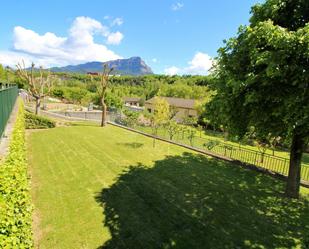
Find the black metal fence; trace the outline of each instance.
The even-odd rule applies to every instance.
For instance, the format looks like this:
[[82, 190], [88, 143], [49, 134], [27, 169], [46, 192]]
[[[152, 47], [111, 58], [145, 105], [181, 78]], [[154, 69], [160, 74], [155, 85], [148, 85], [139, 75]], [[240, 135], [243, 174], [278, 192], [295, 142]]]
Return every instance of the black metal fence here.
[[[162, 128], [163, 129], [159, 129], [156, 135], [162, 138], [172, 140], [179, 143], [192, 146], [193, 147], [218, 154], [232, 159], [241, 161], [250, 164], [258, 166], [281, 174], [287, 176], [289, 167], [289, 158], [281, 157], [242, 147], [241, 145], [238, 146], [228, 142], [223, 142], [218, 139], [210, 139], [197, 135], [189, 137], [188, 131], [182, 131], [178, 132], [171, 138], [166, 129]], [[110, 114], [109, 117], [110, 121], [150, 134], [154, 134], [149, 126], [133, 125], [133, 126], [126, 123], [120, 115], [121, 114]], [[305, 181], [309, 181], [309, 165], [303, 163], [301, 171], [301, 179]]]

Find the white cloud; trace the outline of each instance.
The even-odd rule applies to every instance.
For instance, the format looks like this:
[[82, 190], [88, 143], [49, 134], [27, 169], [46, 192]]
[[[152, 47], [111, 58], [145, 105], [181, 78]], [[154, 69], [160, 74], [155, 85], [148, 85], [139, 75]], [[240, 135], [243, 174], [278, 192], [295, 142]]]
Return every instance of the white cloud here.
[[172, 4], [171, 8], [173, 11], [177, 11], [184, 7], [184, 4], [179, 2]]
[[116, 26], [114, 25], [121, 26], [122, 25], [124, 21], [122, 20], [124, 19], [117, 17], [119, 18], [116, 18], [112, 21], [111, 26]]
[[157, 63], [158, 62], [157, 58], [153, 58], [152, 61], [153, 63]]
[[171, 67], [167, 68], [164, 70], [164, 73], [167, 75], [172, 75], [170, 76], [174, 75], [179, 74], [180, 70], [181, 69], [174, 66]]
[[207, 74], [210, 69], [211, 69], [213, 62], [213, 60], [208, 54], [200, 52], [197, 52], [193, 58], [189, 63], [190, 66], [185, 69], [185, 70], [187, 73], [188, 74]]
[[0, 54], [0, 63], [4, 65], [14, 66], [18, 63], [24, 61], [26, 65], [30, 65], [31, 63], [31, 56], [30, 56], [26, 54], [13, 52], [11, 51], [1, 51]]
[[12, 66], [23, 59], [24, 59], [26, 64], [30, 64], [31, 61], [44, 67], [51, 66], [60, 66], [70, 64], [76, 64], [91, 61], [104, 61], [122, 58], [104, 45], [94, 42], [94, 36], [97, 35], [105, 37], [108, 44], [119, 44], [123, 38], [123, 34], [118, 31], [114, 33], [110, 32], [109, 28], [98, 21], [88, 17], [76, 17], [71, 27], [67, 37], [62, 37], [50, 32], [41, 35], [32, 30], [20, 26], [14, 27], [13, 46], [13, 51], [0, 51], [0, 63]]
[[207, 75], [212, 67], [214, 61], [208, 54], [200, 52], [197, 52], [194, 56], [191, 61], [188, 62], [188, 67], [182, 68], [178, 68], [174, 66], [164, 69], [164, 73], [168, 75], [182, 74], [199, 75]]
[[114, 33], [110, 33], [107, 38], [107, 43], [109, 44], [116, 45], [120, 44], [120, 43], [122, 40], [124, 36], [123, 35], [123, 34], [118, 31]]

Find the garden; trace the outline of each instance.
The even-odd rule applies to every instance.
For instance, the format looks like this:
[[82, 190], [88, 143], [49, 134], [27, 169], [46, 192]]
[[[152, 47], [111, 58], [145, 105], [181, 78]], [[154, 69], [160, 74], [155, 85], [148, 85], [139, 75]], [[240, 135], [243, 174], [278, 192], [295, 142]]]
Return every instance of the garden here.
[[103, 129], [97, 126], [75, 123], [75, 125], [33, 132], [28, 137], [28, 145], [29, 163], [32, 176], [32, 192], [34, 207], [35, 243], [41, 248], [128, 248], [167, 248], [171, 247], [184, 248], [221, 248], [225, 246], [232, 248], [271, 248], [275, 247], [288, 248], [304, 246], [307, 242], [309, 221], [308, 189], [300, 189], [305, 198], [292, 201], [284, 197], [284, 182], [256, 172], [244, 169], [230, 163], [223, 162], [158, 140], [154, 149], [152, 139], [117, 127], [108, 126]]
[[[239, 27], [237, 35], [224, 42], [208, 76], [194, 75], [171, 76], [163, 75], [121, 76], [104, 61], [101, 72], [86, 74], [54, 72], [36, 67], [34, 63], [29, 68], [23, 61], [18, 63], [15, 69], [0, 67], [0, 248], [8, 249], [15, 248], [65, 249], [78, 248], [132, 249], [243, 248], [257, 249], [286, 248], [309, 249], [309, 124], [309, 70], [309, 1], [268, 0], [252, 7], [249, 25]], [[99, 110], [100, 125], [91, 121], [80, 122], [54, 113], [70, 110], [85, 110], [87, 106]], [[187, 110], [187, 117], [182, 117], [182, 121], [176, 120], [176, 106], [170, 106], [165, 97], [183, 98], [200, 103], [195, 107], [196, 118]], [[127, 110], [123, 103], [124, 97], [139, 97], [138, 106], [151, 103], [142, 114]], [[118, 110], [115, 119], [111, 117], [111, 110]], [[49, 114], [41, 109], [53, 110]]]

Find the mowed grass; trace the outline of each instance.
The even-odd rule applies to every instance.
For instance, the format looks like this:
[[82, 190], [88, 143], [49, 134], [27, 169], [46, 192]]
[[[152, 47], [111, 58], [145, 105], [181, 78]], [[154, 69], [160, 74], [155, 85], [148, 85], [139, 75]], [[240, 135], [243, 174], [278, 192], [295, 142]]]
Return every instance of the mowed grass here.
[[302, 189], [303, 196], [301, 200], [291, 201], [283, 197], [284, 183], [267, 176], [241, 168], [235, 165], [213, 159], [167, 143], [156, 141], [156, 147], [152, 147], [152, 139], [110, 125], [104, 128], [88, 126], [61, 127], [53, 129], [29, 133], [28, 140], [29, 165], [32, 178], [32, 191], [34, 206], [34, 229], [37, 248], [65, 249], [70, 248], [134, 248], [259, 248], [307, 248], [309, 241], [309, 203], [308, 190]]
[[[265, 152], [264, 160], [261, 160], [261, 155], [258, 147], [249, 145], [240, 145], [234, 142], [229, 141], [225, 141], [222, 134], [213, 132], [210, 135], [210, 131], [204, 132], [197, 131], [192, 143], [192, 145], [187, 135], [182, 136], [181, 133], [175, 134], [173, 141], [192, 146], [201, 149], [205, 150], [209, 150], [205, 145], [210, 141], [218, 141], [222, 147], [215, 146], [210, 150], [215, 153], [221, 155], [230, 157], [235, 160], [238, 160], [258, 166], [288, 176], [289, 160], [290, 156], [289, 152], [280, 150], [275, 150], [274, 155], [279, 156], [279, 160], [272, 156], [272, 150], [268, 149]], [[308, 153], [303, 153], [302, 162], [301, 179], [305, 181], [309, 182], [309, 166], [308, 161], [309, 157]], [[162, 127], [158, 129], [158, 136], [169, 140], [169, 135], [166, 129]], [[136, 126], [135, 129], [136, 129], [149, 134], [153, 134], [152, 133], [151, 127], [140, 126]], [[225, 153], [223, 145], [233, 145], [233, 151], [227, 149]], [[258, 151], [259, 156], [255, 155]]]
[[[238, 143], [227, 140], [227, 142], [224, 138], [223, 134], [219, 132], [215, 132], [208, 130], [199, 132], [196, 128], [196, 132], [195, 137], [193, 140], [193, 146], [195, 146], [201, 148], [205, 148], [204, 145], [207, 139], [208, 140], [216, 140], [221, 143], [225, 143], [224, 144], [236, 146], [236, 148], [240, 146], [241, 148], [250, 150], [260, 152], [260, 151], [257, 146], [243, 144], [239, 145]], [[288, 159], [290, 158], [290, 154], [288, 150], [286, 151], [275, 149], [274, 151], [274, 155], [280, 157]], [[179, 134], [174, 136], [174, 140], [185, 143], [186, 144], [190, 144], [190, 142], [187, 136], [186, 137], [185, 135], [183, 139], [181, 134]], [[303, 153], [302, 161], [302, 165], [305, 167], [309, 167], [309, 154], [307, 153]], [[160, 136], [165, 138], [169, 138], [169, 135], [167, 131], [163, 128], [159, 128], [158, 131], [158, 136]], [[137, 129], [147, 133], [152, 134], [152, 131], [150, 127], [144, 126], [138, 126]], [[273, 155], [273, 151], [268, 148], [265, 150], [265, 154], [272, 155]]]

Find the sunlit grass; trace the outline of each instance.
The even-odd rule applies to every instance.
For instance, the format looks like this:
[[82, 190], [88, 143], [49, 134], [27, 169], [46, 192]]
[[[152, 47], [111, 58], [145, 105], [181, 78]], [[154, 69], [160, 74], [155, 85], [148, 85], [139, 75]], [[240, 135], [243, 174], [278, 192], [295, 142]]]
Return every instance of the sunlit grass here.
[[[107, 248], [274, 248], [288, 248], [304, 245], [309, 230], [308, 201], [290, 201], [283, 197], [285, 183], [268, 176], [191, 152], [180, 147], [157, 141], [154, 149], [152, 145], [152, 139], [110, 125], [104, 128], [86, 125], [79, 125], [59, 128], [30, 133], [28, 137], [28, 146], [29, 162], [32, 178], [32, 191], [35, 210], [35, 235], [37, 248], [97, 248], [103, 245]], [[309, 190], [302, 190], [302, 194], [309, 194]]]

